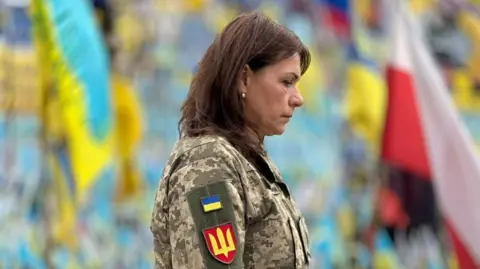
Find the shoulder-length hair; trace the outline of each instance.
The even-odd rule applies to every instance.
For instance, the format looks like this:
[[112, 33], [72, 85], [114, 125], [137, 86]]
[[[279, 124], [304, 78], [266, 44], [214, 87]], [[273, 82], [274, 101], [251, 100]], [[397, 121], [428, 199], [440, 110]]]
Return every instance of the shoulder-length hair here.
[[259, 12], [244, 13], [232, 20], [217, 36], [206, 52], [191, 83], [188, 95], [181, 109], [182, 114], [178, 125], [180, 137], [192, 137], [209, 134], [216, 134], [224, 137], [235, 147], [248, 157], [255, 153], [261, 152], [263, 147], [258, 141], [250, 136], [246, 130], [242, 99], [238, 91], [238, 86], [240, 82], [242, 73], [247, 64], [253, 72], [292, 56], [298, 53], [301, 61], [301, 74], [303, 75], [310, 65], [311, 58], [309, 50], [293, 32]]

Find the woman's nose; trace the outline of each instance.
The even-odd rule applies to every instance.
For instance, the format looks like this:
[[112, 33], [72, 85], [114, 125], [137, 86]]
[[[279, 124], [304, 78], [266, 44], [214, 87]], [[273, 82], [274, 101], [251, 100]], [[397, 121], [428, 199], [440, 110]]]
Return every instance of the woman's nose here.
[[303, 106], [304, 102], [304, 101], [303, 97], [298, 89], [297, 88], [293, 94], [292, 92], [292, 96], [290, 96], [289, 102], [289, 106], [294, 107], [294, 108]]

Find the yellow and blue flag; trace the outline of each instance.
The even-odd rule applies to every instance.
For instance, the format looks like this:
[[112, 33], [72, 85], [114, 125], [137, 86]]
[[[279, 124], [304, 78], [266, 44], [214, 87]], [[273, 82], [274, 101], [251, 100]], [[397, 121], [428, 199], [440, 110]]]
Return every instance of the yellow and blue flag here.
[[204, 212], [209, 212], [218, 210], [222, 208], [221, 200], [219, 195], [213, 195], [211, 196], [205, 197], [201, 199], [201, 202], [203, 209]]
[[362, 12], [371, 7], [371, 3], [364, 3], [364, 7], [356, 2], [349, 9], [352, 25], [352, 39], [347, 51], [348, 63], [346, 78], [346, 93], [344, 101], [344, 107], [347, 120], [354, 132], [366, 141], [369, 148], [374, 152], [378, 151], [380, 139], [383, 129], [386, 105], [386, 85], [382, 73], [376, 60], [372, 56], [378, 51], [372, 51], [372, 48], [379, 49], [378, 43], [373, 46], [373, 41], [365, 25], [365, 20], [362, 16]]
[[385, 230], [381, 230], [376, 233], [374, 241], [375, 247], [372, 259], [372, 269], [405, 269], [400, 263], [396, 252], [393, 244], [387, 234]]
[[113, 162], [115, 139], [115, 123], [111, 98], [110, 73], [108, 54], [101, 35], [96, 26], [92, 8], [87, 1], [53, 0], [32, 0], [31, 5], [33, 24], [33, 33], [40, 66], [40, 72], [42, 104], [41, 108], [47, 156], [52, 176], [52, 191], [56, 200], [57, 212], [51, 216], [51, 226], [54, 242], [75, 249], [78, 245], [76, 234], [78, 234], [77, 227], [78, 202], [85, 201], [88, 192], [101, 177], [111, 169]]
[[379, 142], [383, 128], [386, 104], [386, 87], [381, 73], [375, 62], [363, 56], [353, 44], [349, 49], [349, 56], [350, 60], [347, 72], [347, 83], [345, 101], [344, 105], [347, 119], [355, 133], [359, 134], [369, 145], [374, 151], [378, 150]]
[[[116, 201], [121, 202], [139, 195], [143, 189], [143, 181], [138, 166], [135, 161], [135, 154], [143, 133], [143, 128], [141, 108], [141, 104], [136, 94], [133, 86], [127, 77], [112, 69], [111, 76], [111, 87], [116, 127], [116, 147], [119, 158], [119, 165], [118, 170], [119, 172], [116, 189]], [[93, 2], [96, 13], [96, 17], [102, 30], [105, 39], [108, 40], [113, 33], [113, 29], [111, 25], [113, 24], [112, 8], [106, 0], [94, 0]], [[110, 56], [114, 57], [115, 48], [110, 45]]]
[[49, 107], [49, 103], [57, 103], [54, 107], [57, 125], [53, 135], [48, 125], [46, 131], [49, 138], [54, 135], [65, 145], [75, 191], [77, 198], [83, 200], [87, 192], [94, 184], [111, 166], [114, 154], [115, 136], [115, 124], [111, 98], [110, 71], [108, 53], [101, 34], [97, 28], [92, 7], [88, 1], [50, 0], [33, 0], [31, 4], [37, 48], [42, 69], [42, 81], [45, 99], [43, 104]]
[[323, 11], [322, 18], [324, 21], [324, 23], [336, 33], [338, 37], [344, 38], [346, 39], [350, 37], [351, 31], [351, 19], [350, 14], [351, 4], [352, 4], [350, 0], [315, 0], [319, 2], [322, 8], [320, 9]]
[[469, 10], [462, 9], [459, 13], [457, 21], [460, 28], [467, 36], [470, 40], [472, 44], [472, 51], [466, 67], [462, 68], [457, 68], [453, 71], [452, 78], [452, 94], [455, 102], [460, 109], [464, 111], [469, 111], [476, 112], [480, 111], [480, 95], [478, 94], [480, 86], [478, 85], [480, 81], [480, 16], [477, 14]]

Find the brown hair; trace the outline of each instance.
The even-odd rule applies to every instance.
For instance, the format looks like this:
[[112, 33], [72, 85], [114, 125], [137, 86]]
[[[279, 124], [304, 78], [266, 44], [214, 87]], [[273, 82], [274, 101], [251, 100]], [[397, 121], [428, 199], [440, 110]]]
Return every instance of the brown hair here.
[[237, 88], [246, 64], [254, 72], [298, 53], [301, 60], [301, 75], [305, 73], [310, 63], [310, 54], [308, 49], [293, 32], [259, 12], [252, 12], [240, 15], [231, 21], [215, 39], [206, 52], [191, 83], [187, 98], [181, 109], [182, 115], [179, 122], [179, 129], [180, 137], [191, 137], [209, 134], [215, 134], [223, 136], [247, 157], [254, 153], [261, 151], [262, 147], [258, 142], [250, 138], [245, 127], [245, 121], [243, 111], [243, 104]]

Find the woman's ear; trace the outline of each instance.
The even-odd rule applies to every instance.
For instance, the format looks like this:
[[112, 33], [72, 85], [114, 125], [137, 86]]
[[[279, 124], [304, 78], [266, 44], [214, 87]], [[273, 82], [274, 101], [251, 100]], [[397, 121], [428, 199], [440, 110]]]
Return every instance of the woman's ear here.
[[246, 95], [246, 93], [251, 81], [251, 77], [253, 73], [248, 65], [244, 65], [246, 66], [242, 69], [242, 71], [240, 75], [240, 82], [239, 93], [241, 96], [244, 92]]
[[254, 74], [252, 70], [249, 65], [245, 65], [244, 69], [245, 77], [245, 83], [247, 86], [248, 87], [251, 82], [252, 79]]

